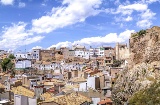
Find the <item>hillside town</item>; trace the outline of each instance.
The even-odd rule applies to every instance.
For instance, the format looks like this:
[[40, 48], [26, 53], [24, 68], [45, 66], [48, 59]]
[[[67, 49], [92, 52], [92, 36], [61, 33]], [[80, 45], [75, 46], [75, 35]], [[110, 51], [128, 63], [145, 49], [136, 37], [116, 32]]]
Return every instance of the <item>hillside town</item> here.
[[[19, 51], [14, 53], [8, 51], [0, 50], [0, 94], [0, 104], [3, 105], [128, 105], [129, 102], [132, 105], [137, 102], [137, 105], [141, 105], [139, 103], [143, 102], [143, 100], [148, 98], [152, 100], [153, 97], [157, 98], [159, 95], [159, 90], [157, 90], [160, 85], [159, 79], [160, 75], [159, 71], [160, 69], [160, 53], [159, 45], [160, 36], [160, 27], [154, 25], [154, 27], [131, 34], [128, 45], [127, 43], [116, 43], [114, 47], [104, 45], [99, 47], [92, 47], [86, 48], [86, 46], [78, 45], [80, 44], [75, 45], [70, 48], [66, 47], [61, 47], [59, 48], [53, 47], [49, 49], [33, 49], [29, 52], [23, 52]], [[151, 103], [159, 103], [159, 100], [155, 100], [157, 101]], [[137, 100], [137, 97], [141, 97], [142, 98]]]
[[0, 0], [0, 105], [160, 105], [160, 0]]
[[0, 100], [1, 98], [0, 104], [5, 105], [98, 105], [112, 105], [111, 95], [112, 87], [114, 83], [114, 79], [118, 77], [117, 76], [118, 72], [122, 70], [128, 63], [127, 59], [129, 58], [129, 48], [127, 44], [123, 44], [117, 43], [115, 47], [105, 46], [101, 46], [96, 48], [90, 47], [88, 50], [85, 46], [79, 45], [72, 46], [72, 48], [62, 47], [58, 49], [54, 48], [46, 49], [33, 49], [32, 51], [23, 53], [19, 51], [15, 53], [9, 52], [2, 50], [0, 52], [0, 58], [2, 63], [5, 62], [5, 59], [9, 58], [13, 64], [13, 67], [8, 67], [7, 63], [5, 68], [1, 64], [0, 83], [1, 92], [0, 95]]

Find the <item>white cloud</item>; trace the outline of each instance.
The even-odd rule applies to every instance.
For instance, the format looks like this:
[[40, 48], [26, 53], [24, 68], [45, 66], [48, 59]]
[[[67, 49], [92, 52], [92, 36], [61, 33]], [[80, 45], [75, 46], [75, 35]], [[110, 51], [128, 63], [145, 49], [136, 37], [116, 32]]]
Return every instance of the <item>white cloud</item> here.
[[72, 43], [68, 41], [64, 42], [60, 42], [56, 44], [49, 47], [50, 48], [54, 47], [58, 48], [63, 47], [68, 47], [72, 46]]
[[23, 2], [19, 2], [19, 8], [22, 8], [26, 6], [27, 5]]
[[123, 32], [118, 35], [117, 33], [112, 33], [108, 34], [105, 36], [92, 37], [88, 38], [84, 38], [80, 40], [74, 42], [73, 44], [77, 44], [90, 45], [94, 45], [109, 44], [119, 42], [124, 42], [129, 39], [130, 35], [130, 34], [134, 32], [134, 30], [127, 30]]
[[145, 12], [141, 13], [141, 18], [144, 19], [153, 19], [156, 14], [157, 13], [153, 13], [150, 9], [147, 9]]
[[[118, 19], [116, 15], [115, 19], [117, 22], [121, 22], [122, 20], [122, 22], [127, 21], [125, 22], [131, 21], [134, 19], [132, 18], [133, 16], [138, 18], [134, 18], [135, 22], [136, 20], [136, 25], [141, 28], [148, 28], [152, 25], [152, 21], [155, 17], [156, 13], [152, 12], [149, 8], [149, 6], [148, 8], [149, 4], [159, 1], [160, 1], [160, 0], [142, 0], [140, 1], [135, 2], [132, 4], [128, 3], [121, 5], [119, 5], [117, 9], [110, 9], [110, 13], [115, 14], [120, 14], [120, 16], [118, 16]], [[135, 12], [134, 14], [132, 13]]]
[[14, 50], [19, 47], [22, 46], [26, 45], [39, 41], [43, 39], [43, 36], [34, 35], [33, 37], [33, 33], [31, 33], [26, 30], [25, 29], [25, 28], [27, 24], [23, 22], [19, 22], [18, 24], [11, 24], [14, 26], [8, 27], [3, 27], [3, 31], [1, 36], [0, 37], [0, 46], [1, 44], [0, 48], [6, 49], [10, 49]]
[[137, 26], [143, 28], [148, 28], [152, 25], [152, 21], [145, 19], [147, 20], [143, 19], [145, 20], [141, 20], [137, 22]]
[[4, 5], [13, 5], [14, 1], [15, 0], [0, 0], [0, 3]]
[[115, 17], [115, 21], [117, 22], [124, 21], [128, 22], [133, 20], [134, 19], [130, 16], [124, 17], [126, 16], [118, 16], [120, 17]]
[[142, 0], [143, 3], [147, 3], [150, 4], [156, 2], [160, 2], [160, 0]]
[[155, 15], [157, 14], [155, 13], [154, 13], [149, 9], [145, 10], [147, 11], [141, 13], [140, 16], [141, 19], [137, 22], [137, 26], [143, 28], [149, 28], [152, 24], [152, 20], [153, 20]]
[[48, 5], [44, 3], [40, 4], [43, 6], [47, 6]]
[[44, 49], [40, 46], [36, 46], [31, 49]]
[[126, 15], [130, 15], [134, 12], [132, 11], [135, 11], [139, 12], [147, 10], [148, 7], [147, 4], [134, 3], [134, 4], [120, 5], [119, 6], [116, 10], [110, 12], [113, 14], [119, 14]]
[[129, 16], [123, 20], [127, 21], [132, 21], [134, 19], [130, 16]]
[[86, 18], [90, 16], [94, 16], [98, 14], [101, 11], [97, 9], [99, 8], [99, 7], [102, 2], [102, 0], [63, 0], [62, 5], [61, 7], [53, 8], [51, 12], [45, 16], [40, 17], [42, 18], [32, 20], [32, 24], [33, 26], [32, 31], [36, 32], [37, 33], [48, 33], [58, 28], [62, 28], [66, 26], [71, 25], [76, 23], [85, 21]]
[[59, 47], [57, 48], [62, 47], [71, 47], [73, 45], [79, 44], [81, 45], [90, 46], [92, 45], [97, 46], [105, 44], [110, 44], [118, 42], [122, 43], [128, 41], [129, 37], [130, 37], [131, 33], [136, 32], [133, 30], [127, 30], [123, 32], [118, 35], [117, 33], [112, 33], [108, 34], [105, 36], [101, 36], [95, 37], [85, 38], [72, 42], [67, 42], [69, 41], [63, 42], [59, 42], [58, 44], [50, 46], [53, 47]]
[[122, 10], [131, 10], [140, 11], [144, 11], [149, 7], [145, 4], [134, 3], [136, 4], [125, 5], [127, 6], [121, 5], [120, 4], [119, 9]]

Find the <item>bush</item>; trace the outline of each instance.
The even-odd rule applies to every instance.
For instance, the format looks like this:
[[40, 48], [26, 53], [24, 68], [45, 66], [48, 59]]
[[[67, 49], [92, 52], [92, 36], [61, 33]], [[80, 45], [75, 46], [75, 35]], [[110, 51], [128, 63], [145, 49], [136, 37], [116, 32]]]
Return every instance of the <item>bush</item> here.
[[124, 60], [114, 60], [113, 63], [112, 67], [120, 67], [121, 65], [122, 63], [123, 65]]
[[132, 35], [131, 37], [134, 37], [132, 38], [142, 36], [146, 34], [146, 30], [140, 30], [140, 31]]
[[139, 91], [132, 96], [129, 100], [129, 105], [159, 105], [160, 101], [160, 82], [154, 82], [150, 87]]

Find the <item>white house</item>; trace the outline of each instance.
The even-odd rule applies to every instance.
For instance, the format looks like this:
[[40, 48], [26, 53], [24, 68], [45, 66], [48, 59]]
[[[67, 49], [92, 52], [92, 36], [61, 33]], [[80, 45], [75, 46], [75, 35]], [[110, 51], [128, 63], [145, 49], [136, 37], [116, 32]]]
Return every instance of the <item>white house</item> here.
[[103, 47], [99, 47], [97, 48], [90, 48], [89, 50], [90, 56], [93, 56], [94, 54], [100, 57], [103, 57], [104, 55], [104, 51]]
[[29, 67], [31, 67], [31, 61], [27, 59], [20, 59], [16, 61], [15, 68], [18, 69], [23, 69]]
[[14, 94], [14, 105], [37, 105], [37, 99], [34, 92], [28, 89], [21, 86], [17, 86], [19, 87], [15, 87], [12, 91]]
[[35, 59], [39, 61], [40, 59], [40, 49], [33, 49], [31, 53], [32, 59]]
[[31, 53], [27, 52], [27, 53], [18, 52], [13, 55], [17, 58], [15, 59], [32, 59]]
[[87, 88], [96, 89], [96, 86], [98, 82], [96, 82], [96, 79], [100, 77], [98, 77], [92, 76], [94, 77], [89, 77], [87, 78], [87, 82], [80, 83], [79, 86], [79, 91], [87, 91], [89, 89]]
[[40, 62], [36, 63], [32, 66], [38, 69], [39, 70], [53, 70], [58, 68], [62, 68], [62, 66], [60, 64], [48, 62]]

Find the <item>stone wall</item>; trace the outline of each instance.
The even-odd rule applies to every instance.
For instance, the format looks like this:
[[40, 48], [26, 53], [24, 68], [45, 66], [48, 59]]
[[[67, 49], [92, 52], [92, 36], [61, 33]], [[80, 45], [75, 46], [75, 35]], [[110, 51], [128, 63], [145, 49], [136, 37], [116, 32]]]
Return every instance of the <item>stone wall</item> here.
[[130, 54], [129, 49], [127, 46], [127, 44], [121, 44], [117, 43], [116, 46], [116, 59], [119, 60], [128, 59]]

